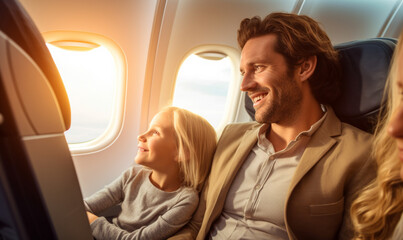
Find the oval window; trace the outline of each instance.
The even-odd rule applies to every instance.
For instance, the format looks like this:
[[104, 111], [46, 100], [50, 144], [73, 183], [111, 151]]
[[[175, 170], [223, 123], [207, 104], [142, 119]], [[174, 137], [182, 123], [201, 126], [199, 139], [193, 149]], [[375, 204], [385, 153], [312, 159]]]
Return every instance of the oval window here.
[[71, 110], [71, 128], [65, 132], [66, 139], [73, 153], [86, 152], [92, 151], [106, 146], [116, 138], [121, 127], [123, 116], [125, 77], [125, 61], [124, 56], [120, 49], [110, 40], [99, 35], [89, 33], [56, 31], [44, 34], [45, 40], [63, 81], [69, 98]]
[[62, 78], [69, 98], [71, 110], [71, 127], [65, 134], [68, 143], [78, 143], [87, 142], [96, 138], [104, 132], [111, 120], [116, 82], [117, 71], [111, 54], [104, 46], [98, 46], [84, 50], [79, 48], [75, 49], [61, 48], [51, 44], [47, 44], [50, 51]]
[[176, 81], [172, 105], [187, 109], [205, 118], [217, 129], [224, 122], [227, 102], [227, 97], [233, 74], [233, 65], [230, 59], [226, 54], [219, 52], [200, 52], [198, 53], [189, 55], [182, 64], [179, 70]]

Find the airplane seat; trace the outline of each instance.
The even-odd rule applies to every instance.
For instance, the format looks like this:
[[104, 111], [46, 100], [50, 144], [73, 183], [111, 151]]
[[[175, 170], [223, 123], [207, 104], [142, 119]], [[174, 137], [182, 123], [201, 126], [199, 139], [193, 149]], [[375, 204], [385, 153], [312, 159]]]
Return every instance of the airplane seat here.
[[45, 44], [42, 36], [31, 19], [28, 14], [18, 1], [14, 1], [0, 0], [0, 30], [11, 39], [19, 45], [35, 62], [47, 78], [54, 91], [63, 115], [63, 119], [67, 131], [70, 127], [71, 121], [71, 116], [69, 100], [59, 73], [47, 47]]
[[[341, 89], [341, 94], [332, 106], [337, 116], [344, 122], [348, 123], [369, 133], [373, 133], [382, 101], [385, 83], [388, 74], [390, 61], [391, 61], [394, 49], [397, 43], [397, 39], [391, 38], [373, 38], [369, 39], [353, 41], [335, 45], [334, 47], [339, 51], [342, 73], [340, 85]], [[254, 121], [254, 111], [253, 104], [249, 97], [245, 94], [245, 109]]]
[[92, 239], [90, 227], [85, 212], [82, 195], [74, 166], [64, 133], [70, 126], [70, 108], [68, 98], [63, 83], [51, 56], [40, 33], [33, 22], [18, 1], [10, 0], [0, 0], [0, 214], [0, 239]]

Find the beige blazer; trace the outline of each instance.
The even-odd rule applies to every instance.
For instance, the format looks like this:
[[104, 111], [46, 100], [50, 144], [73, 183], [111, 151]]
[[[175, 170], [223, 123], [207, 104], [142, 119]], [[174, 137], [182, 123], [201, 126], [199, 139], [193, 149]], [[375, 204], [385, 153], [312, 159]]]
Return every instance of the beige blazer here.
[[[372, 135], [368, 134], [349, 125], [340, 122], [330, 107], [328, 107], [328, 115], [318, 130], [314, 133], [301, 158], [289, 187], [284, 212], [284, 217], [287, 230], [290, 239], [324, 240], [339, 239], [351, 239], [352, 233], [349, 212], [350, 206], [358, 191], [371, 180], [375, 177], [375, 162], [370, 158]], [[171, 239], [204, 239], [208, 236], [211, 225], [220, 215], [229, 189], [236, 174], [251, 150], [257, 141], [257, 133], [261, 124], [253, 123], [231, 124], [226, 127], [221, 136], [214, 158], [210, 174], [201, 194], [198, 208], [190, 222]]]

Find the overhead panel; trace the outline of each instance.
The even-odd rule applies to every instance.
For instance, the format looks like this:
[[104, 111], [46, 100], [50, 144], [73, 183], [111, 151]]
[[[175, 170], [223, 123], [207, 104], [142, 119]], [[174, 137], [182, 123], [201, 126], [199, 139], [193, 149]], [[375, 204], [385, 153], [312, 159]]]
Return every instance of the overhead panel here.
[[336, 1], [318, 0], [305, 0], [301, 6], [299, 13], [300, 14], [308, 15], [320, 22], [330, 37], [334, 44], [355, 40], [377, 37], [389, 20], [391, 15], [395, 10], [401, 0], [340, 0]]
[[403, 0], [399, 0], [401, 1], [397, 1], [396, 5], [395, 12], [392, 12], [390, 16], [390, 21], [385, 24], [384, 29], [383, 28], [381, 32], [380, 30], [380, 37], [389, 37], [398, 38], [403, 28]]
[[[190, 48], [202, 44], [209, 44], [214, 43], [230, 45], [237, 48], [236, 38], [237, 30], [242, 19], [255, 16], [259, 16], [263, 18], [268, 14], [276, 11], [291, 12], [296, 2], [295, 0], [247, 0], [195, 0], [193, 1], [179, 1], [172, 32], [170, 45], [173, 49], [186, 47]], [[183, 36], [187, 36], [185, 39]]]

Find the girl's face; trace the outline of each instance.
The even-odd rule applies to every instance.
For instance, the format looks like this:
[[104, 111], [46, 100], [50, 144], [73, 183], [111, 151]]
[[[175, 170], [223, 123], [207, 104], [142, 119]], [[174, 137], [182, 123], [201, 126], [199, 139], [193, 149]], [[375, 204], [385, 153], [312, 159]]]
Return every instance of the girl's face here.
[[153, 118], [147, 131], [141, 135], [138, 136], [138, 151], [134, 162], [158, 171], [165, 171], [170, 169], [173, 167], [177, 168], [177, 160], [178, 150], [173, 123], [173, 113], [169, 112], [160, 112]]
[[394, 110], [393, 114], [388, 127], [388, 131], [391, 136], [395, 138], [398, 150], [398, 156], [401, 166], [400, 175], [403, 180], [403, 51], [401, 51], [398, 58], [398, 71], [396, 83], [391, 87], [398, 88], [398, 97], [399, 99], [397, 105]]

